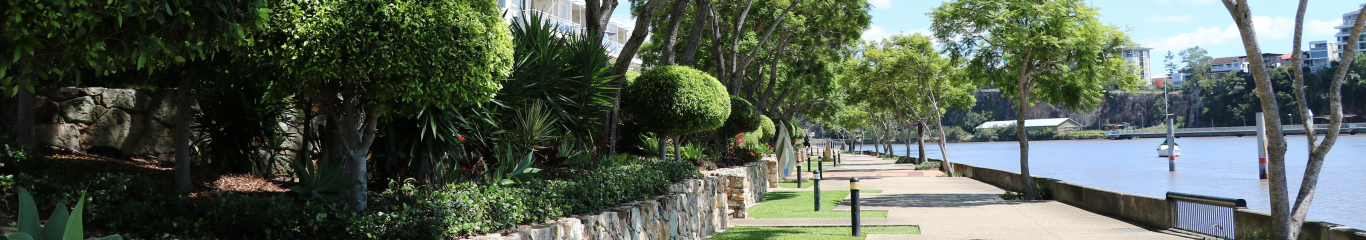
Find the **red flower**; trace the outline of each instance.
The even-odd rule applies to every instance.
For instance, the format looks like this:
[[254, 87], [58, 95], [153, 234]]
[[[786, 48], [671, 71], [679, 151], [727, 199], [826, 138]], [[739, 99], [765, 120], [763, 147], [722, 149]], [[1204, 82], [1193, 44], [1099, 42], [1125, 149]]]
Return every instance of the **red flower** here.
[[467, 139], [462, 136], [458, 136], [458, 140], [460, 141], [464, 141]]

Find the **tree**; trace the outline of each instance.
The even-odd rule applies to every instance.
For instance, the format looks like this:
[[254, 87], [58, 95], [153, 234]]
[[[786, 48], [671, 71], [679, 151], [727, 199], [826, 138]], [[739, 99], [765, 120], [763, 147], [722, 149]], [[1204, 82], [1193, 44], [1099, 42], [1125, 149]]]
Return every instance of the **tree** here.
[[[1325, 157], [1335, 143], [1342, 123], [1342, 103], [1341, 88], [1350, 66], [1354, 61], [1357, 46], [1366, 16], [1366, 7], [1358, 11], [1353, 27], [1345, 47], [1340, 65], [1333, 77], [1329, 92], [1330, 121], [1325, 138], [1320, 143], [1314, 131], [1306, 131], [1306, 135], [1310, 154], [1301, 187], [1292, 209], [1289, 197], [1285, 168], [1286, 141], [1280, 127], [1267, 127], [1268, 145], [1268, 176], [1272, 214], [1272, 229], [1273, 239], [1297, 239], [1317, 187], [1318, 177]], [[1302, 56], [1300, 43], [1303, 29], [1303, 19], [1308, 0], [1300, 0], [1296, 17], [1292, 61], [1295, 67], [1292, 71], [1295, 107], [1307, 129], [1312, 129], [1313, 116], [1309, 116], [1302, 73]], [[1253, 24], [1250, 8], [1245, 0], [1223, 0], [1224, 5], [1234, 20], [1240, 32], [1250, 62], [1259, 62], [1263, 61]], [[1280, 107], [1269, 71], [1261, 64], [1251, 64], [1251, 74], [1256, 84], [1256, 90], [1267, 126], [1280, 126]]]
[[[936, 124], [940, 130], [939, 144], [942, 150], [944, 136], [942, 122], [944, 107], [951, 105], [961, 108], [969, 108], [976, 103], [971, 93], [974, 86], [959, 78], [954, 67], [934, 49], [929, 37], [917, 33], [912, 35], [900, 35], [892, 36], [884, 40], [866, 44], [862, 47], [860, 57], [853, 59], [841, 75], [845, 89], [861, 89], [859, 93], [852, 94], [851, 100], [868, 102], [874, 111], [885, 112], [905, 125], [914, 127], [922, 161], [926, 158], [924, 143], [925, 131], [929, 129], [929, 124]], [[940, 151], [944, 160], [948, 160], [947, 151]], [[909, 155], [909, 141], [906, 154]]]
[[750, 132], [760, 129], [762, 125], [760, 116], [750, 103], [738, 97], [732, 95], [730, 98], [730, 113], [724, 124], [715, 130], [718, 135], [723, 138], [729, 138], [741, 133]]
[[776, 126], [773, 121], [773, 120], [768, 117], [763, 115], [759, 115], [762, 133], [761, 139], [768, 139], [773, 137], [776, 133]]
[[[677, 151], [679, 142], [678, 137], [688, 134], [715, 129], [725, 123], [731, 112], [731, 101], [719, 81], [702, 71], [682, 66], [662, 66], [648, 69], [626, 89], [622, 107], [624, 111], [631, 114], [632, 120], [639, 123], [648, 131], [675, 138], [675, 148]], [[661, 159], [664, 159], [663, 144], [660, 144]]]
[[510, 72], [513, 51], [507, 27], [493, 2], [472, 0], [400, 1], [361, 0], [334, 2], [292, 0], [277, 3], [271, 21], [272, 31], [259, 38], [257, 45], [262, 48], [255, 57], [282, 68], [290, 86], [320, 103], [327, 116], [327, 127], [332, 138], [327, 148], [330, 155], [343, 161], [349, 183], [348, 206], [356, 212], [366, 208], [366, 159], [375, 135], [377, 122], [381, 115], [394, 112], [414, 112], [423, 107], [447, 108], [488, 101], [499, 88], [499, 84]]
[[[633, 32], [617, 57], [617, 60], [604, 76], [621, 76], [627, 73], [638, 49], [648, 34], [650, 27], [650, 19], [656, 10], [665, 0], [631, 0], [632, 12], [637, 19]], [[622, 91], [626, 86], [626, 78], [618, 80], [617, 88], [614, 92], [612, 106], [608, 113], [609, 150], [609, 155], [615, 155], [618, 132], [618, 125], [620, 125], [620, 107], [622, 99]], [[600, 41], [603, 30], [602, 26], [606, 24], [615, 5], [616, 0], [607, 0], [614, 7], [598, 6], [593, 4], [601, 4], [600, 0], [592, 0], [589, 4], [590, 15], [595, 16], [598, 20], [590, 23], [590, 33], [589, 37]], [[648, 1], [642, 3], [639, 1]]]
[[[1006, 95], [1017, 98], [1017, 125], [1024, 126], [1026, 110], [1035, 102], [1063, 105], [1068, 111], [1091, 108], [1098, 104], [1107, 86], [1131, 88], [1139, 82], [1133, 66], [1120, 58], [1121, 50], [1133, 45], [1127, 36], [1114, 26], [1104, 25], [1097, 17], [1097, 10], [1080, 0], [958, 0], [944, 4], [930, 13], [933, 20], [931, 28], [955, 62], [961, 60], [966, 61], [965, 72], [968, 79], [977, 79], [981, 84], [997, 86]], [[1024, 178], [1026, 196], [1031, 199], [1036, 197], [1028, 166], [1029, 147], [1025, 128], [1017, 128], [1020, 146], [1021, 172]]]

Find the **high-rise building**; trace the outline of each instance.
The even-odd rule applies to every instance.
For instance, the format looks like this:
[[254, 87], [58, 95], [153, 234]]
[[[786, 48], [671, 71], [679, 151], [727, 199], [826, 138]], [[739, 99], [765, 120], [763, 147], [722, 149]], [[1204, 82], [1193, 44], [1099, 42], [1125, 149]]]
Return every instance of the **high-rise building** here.
[[1123, 56], [1125, 60], [1137, 65], [1139, 69], [1136, 70], [1140, 76], [1140, 79], [1146, 81], [1152, 77], [1151, 70], [1150, 51], [1153, 48], [1146, 48], [1139, 46], [1123, 50]]
[[[1339, 26], [1334, 28], [1339, 29], [1339, 33], [1336, 34], [1338, 48], [1335, 50], [1339, 55], [1344, 51], [1347, 44], [1352, 44], [1347, 42], [1354, 24], [1355, 24], [1356, 18], [1361, 8], [1357, 8], [1357, 10], [1349, 13], [1343, 14], [1342, 21], [1344, 22]], [[1366, 34], [1361, 34], [1365, 36], [1359, 37], [1357, 44], [1357, 51], [1360, 52], [1366, 51]], [[1362, 4], [1361, 7], [1366, 7], [1366, 4]]]

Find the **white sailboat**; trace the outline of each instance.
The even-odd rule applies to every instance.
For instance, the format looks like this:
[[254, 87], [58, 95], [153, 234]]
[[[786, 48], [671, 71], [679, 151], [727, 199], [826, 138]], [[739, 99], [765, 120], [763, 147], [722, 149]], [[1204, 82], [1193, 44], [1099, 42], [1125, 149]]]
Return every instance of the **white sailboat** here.
[[[1165, 141], [1157, 147], [1157, 152], [1159, 157], [1167, 157], [1172, 156], [1172, 151], [1169, 150], [1166, 141]], [[1174, 152], [1175, 156], [1181, 156], [1181, 150], [1178, 144], [1173, 144]]]

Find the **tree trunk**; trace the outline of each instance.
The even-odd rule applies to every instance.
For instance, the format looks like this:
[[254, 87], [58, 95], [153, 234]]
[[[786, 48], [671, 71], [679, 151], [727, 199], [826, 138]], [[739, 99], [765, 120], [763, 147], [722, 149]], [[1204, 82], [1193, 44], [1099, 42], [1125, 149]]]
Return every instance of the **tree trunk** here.
[[706, 29], [707, 22], [714, 18], [712, 14], [711, 5], [711, 0], [696, 0], [696, 6], [698, 7], [694, 19], [693, 26], [688, 36], [687, 43], [684, 48], [678, 62], [684, 65], [691, 66], [695, 64], [695, 55], [700, 45], [701, 37], [703, 33], [702, 31]]
[[666, 147], [668, 143], [667, 138], [663, 136], [659, 136], [657, 140], [657, 145], [659, 152], [661, 161], [667, 160], [667, 152]]
[[[649, 32], [649, 21], [656, 7], [662, 4], [663, 0], [649, 0], [641, 9], [631, 36], [625, 44], [616, 62], [605, 76], [622, 76], [628, 71], [633, 58], [641, 44], [645, 39]], [[625, 85], [626, 79], [623, 77], [618, 77], [617, 81], [618, 83], [613, 95], [613, 104], [610, 112], [611, 116], [609, 121], [610, 149], [611, 154], [615, 155], [615, 150], [618, 136], [618, 125], [620, 125], [620, 101], [622, 89]], [[602, 14], [610, 14], [610, 11]]]
[[177, 91], [176, 125], [174, 138], [175, 144], [175, 167], [176, 185], [181, 189], [190, 192], [193, 188], [190, 169], [191, 165], [190, 156], [190, 116], [193, 99], [190, 82], [184, 71], [180, 75], [180, 82]]
[[9, 139], [4, 139], [17, 146], [31, 152], [35, 148], [34, 111], [35, 106], [34, 99], [34, 93], [24, 86], [32, 84], [37, 84], [24, 80], [27, 78], [18, 78], [18, 82], [14, 83], [18, 90], [14, 96], [0, 96], [0, 108], [5, 109], [1, 112], [8, 113], [4, 116], [0, 117], [0, 125], [3, 125], [3, 130], [0, 134]]
[[[1329, 100], [1330, 110], [1329, 124], [1326, 135], [1320, 144], [1314, 137], [1314, 131], [1306, 131], [1310, 155], [1302, 181], [1300, 190], [1291, 210], [1289, 232], [1289, 239], [1297, 239], [1311, 205], [1317, 187], [1318, 179], [1326, 155], [1335, 144], [1336, 140], [1339, 135], [1343, 117], [1341, 99], [1341, 88], [1347, 73], [1356, 58], [1356, 44], [1349, 44], [1343, 52], [1343, 57], [1330, 85]], [[1293, 60], [1295, 75], [1294, 85], [1296, 102], [1304, 122], [1305, 129], [1313, 129], [1313, 117], [1308, 113], [1301, 70], [1302, 56], [1300, 49], [1304, 13], [1307, 6], [1307, 0], [1301, 0], [1297, 14]], [[1352, 43], [1358, 42], [1366, 20], [1366, 7], [1359, 12], [1347, 42]]]
[[[1291, 232], [1290, 210], [1285, 171], [1285, 154], [1287, 146], [1281, 127], [1280, 109], [1265, 65], [1261, 64], [1250, 64], [1251, 72], [1256, 86], [1255, 91], [1259, 99], [1264, 116], [1268, 138], [1268, 171], [1269, 191], [1272, 213], [1272, 227], [1271, 231], [1273, 239], [1289, 239], [1295, 234]], [[1253, 25], [1251, 12], [1245, 0], [1240, 0], [1236, 3], [1231, 0], [1223, 0], [1224, 5], [1233, 18], [1240, 32], [1248, 58], [1248, 62], [1258, 63], [1263, 61]]]
[[605, 27], [609, 22], [613, 11], [618, 4], [618, 0], [586, 0], [586, 9], [588, 17], [591, 18], [585, 21], [585, 27], [588, 31], [587, 37], [596, 42], [600, 42], [603, 38], [605, 34]]
[[365, 210], [367, 205], [367, 176], [366, 159], [375, 136], [378, 119], [378, 106], [364, 103], [357, 99], [363, 93], [347, 87], [341, 94], [330, 94], [325, 96], [330, 124], [327, 127], [333, 136], [333, 156], [340, 157], [344, 172], [342, 176], [349, 185], [346, 201], [349, 208], [357, 212]]
[[681, 136], [678, 140], [674, 141], [674, 144], [675, 160], [680, 161], [682, 161], [682, 153], [680, 149], [681, 143], [682, 143], [681, 138]]
[[1027, 199], [1037, 199], [1037, 195], [1032, 178], [1029, 172], [1029, 166], [1028, 162], [1029, 156], [1029, 145], [1025, 128], [1025, 123], [1028, 106], [1027, 97], [1029, 91], [1026, 83], [1028, 80], [1025, 73], [1020, 73], [1018, 97], [1018, 106], [1017, 123], [1016, 127], [1018, 140], [1020, 147], [1020, 154], [1021, 174], [1024, 184], [1024, 190]]
[[[674, 65], [675, 61], [674, 58], [675, 46], [677, 42], [679, 26], [683, 17], [686, 13], [689, 1], [685, 0], [676, 0], [672, 10], [669, 16], [669, 20], [663, 42], [661, 44], [662, 49], [660, 57], [661, 65]], [[696, 17], [701, 19], [701, 16]]]
[[916, 129], [917, 138], [918, 146], [918, 160], [921, 164], [927, 161], [927, 156], [925, 146], [925, 142], [924, 137], [925, 139], [925, 135], [924, 131], [928, 129], [924, 123], [920, 123]]

